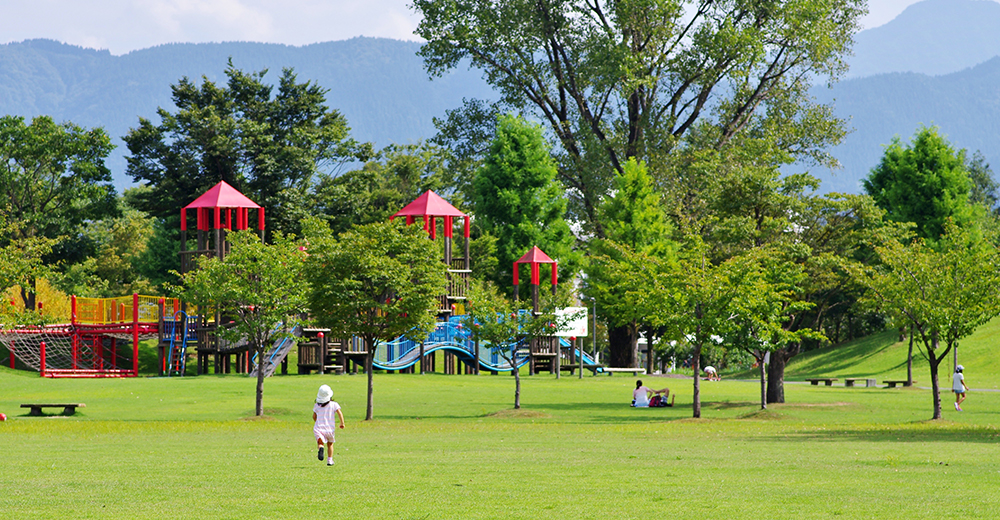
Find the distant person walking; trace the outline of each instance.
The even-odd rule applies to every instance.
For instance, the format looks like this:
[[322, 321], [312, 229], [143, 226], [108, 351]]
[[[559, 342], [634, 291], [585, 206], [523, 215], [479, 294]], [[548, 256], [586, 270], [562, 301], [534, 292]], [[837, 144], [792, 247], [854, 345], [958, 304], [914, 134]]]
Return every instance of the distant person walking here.
[[966, 393], [969, 389], [965, 382], [963, 373], [964, 367], [961, 365], [957, 365], [953, 377], [953, 387], [952, 391], [956, 394], [955, 410], [959, 411], [963, 411], [960, 405], [966, 398]]
[[324, 456], [324, 443], [328, 457], [327, 462], [328, 467], [334, 465], [332, 445], [335, 441], [335, 417], [339, 419], [341, 429], [345, 428], [344, 418], [340, 406], [337, 402], [332, 401], [333, 391], [328, 385], [322, 385], [319, 389], [313, 411], [314, 429], [314, 435], [318, 444], [318, 459], [323, 462]]

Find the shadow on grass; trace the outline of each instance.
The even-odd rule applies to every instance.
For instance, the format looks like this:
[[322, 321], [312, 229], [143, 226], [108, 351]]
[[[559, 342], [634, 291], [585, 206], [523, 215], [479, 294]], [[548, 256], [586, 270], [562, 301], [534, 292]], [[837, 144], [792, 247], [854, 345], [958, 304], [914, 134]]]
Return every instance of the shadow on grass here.
[[819, 431], [798, 432], [759, 438], [763, 440], [786, 442], [841, 442], [845, 441], [866, 442], [923, 443], [934, 442], [988, 443], [993, 444], [1000, 442], [1000, 430], [994, 427], [984, 426], [960, 426], [953, 423], [943, 423], [935, 421], [923, 421], [905, 425], [880, 427], [876, 429], [826, 429]]

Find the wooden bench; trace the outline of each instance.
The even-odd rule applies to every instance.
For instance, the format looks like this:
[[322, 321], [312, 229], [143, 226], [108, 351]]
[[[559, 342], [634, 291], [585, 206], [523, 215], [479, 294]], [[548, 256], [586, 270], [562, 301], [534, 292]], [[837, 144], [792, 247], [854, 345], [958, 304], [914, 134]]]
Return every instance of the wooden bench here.
[[856, 381], [863, 381], [866, 383], [866, 387], [873, 387], [877, 386], [877, 380], [872, 378], [845, 378], [845, 387], [854, 387]]
[[833, 383], [839, 379], [837, 378], [806, 378], [805, 380], [810, 382], [812, 386], [817, 386], [819, 382], [824, 382], [825, 386], [832, 386]]
[[606, 372], [610, 376], [614, 373], [618, 372], [623, 373], [631, 373], [635, 376], [642, 374], [646, 374], [645, 368], [614, 368], [604, 367], [602, 372]]
[[883, 380], [882, 382], [888, 386], [888, 388], [894, 388], [899, 385], [906, 387], [911, 386], [917, 382], [915, 381], [910, 382], [906, 380]]
[[75, 414], [76, 408], [87, 406], [83, 403], [68, 403], [66, 404], [21, 404], [20, 408], [30, 408], [28, 416], [43, 416], [42, 409], [45, 408], [63, 408], [63, 415], [71, 415]]

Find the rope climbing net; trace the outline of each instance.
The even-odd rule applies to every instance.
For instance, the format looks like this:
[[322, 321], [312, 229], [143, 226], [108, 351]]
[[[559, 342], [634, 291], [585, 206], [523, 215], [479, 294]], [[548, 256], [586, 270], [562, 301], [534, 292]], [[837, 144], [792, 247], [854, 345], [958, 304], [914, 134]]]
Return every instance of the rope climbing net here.
[[[44, 327], [0, 330], [0, 342], [9, 352], [12, 369], [17, 361], [47, 377], [126, 377], [135, 375], [134, 350], [132, 344], [132, 334], [127, 331], [116, 332], [112, 331], [95, 332], [79, 326], [56, 325]], [[148, 332], [138, 337], [145, 339], [157, 336]]]

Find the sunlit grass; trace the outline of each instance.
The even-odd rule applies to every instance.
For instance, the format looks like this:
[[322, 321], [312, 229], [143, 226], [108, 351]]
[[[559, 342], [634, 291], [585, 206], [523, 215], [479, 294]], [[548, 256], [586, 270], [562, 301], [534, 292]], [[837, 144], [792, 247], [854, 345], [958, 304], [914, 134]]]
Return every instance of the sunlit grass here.
[[[1000, 513], [1000, 499], [994, 491], [1000, 464], [996, 455], [1000, 432], [996, 428], [1000, 394], [973, 393], [962, 415], [945, 408], [946, 421], [930, 422], [930, 392], [917, 389], [876, 389], [787, 385], [788, 402], [759, 412], [756, 384], [732, 381], [702, 382], [703, 420], [691, 419], [691, 380], [657, 377], [653, 386], [669, 386], [678, 396], [674, 409], [630, 409], [627, 404], [635, 379], [619, 375], [554, 378], [548, 375], [525, 377], [521, 411], [511, 411], [514, 386], [510, 376], [376, 375], [376, 421], [364, 423], [364, 376], [291, 376], [270, 378], [265, 385], [266, 420], [251, 420], [254, 381], [241, 376], [104, 380], [47, 380], [2, 369], [0, 373], [0, 409], [12, 418], [1, 425], [0, 509], [18, 518], [309, 518], [762, 518], [991, 518]], [[335, 468], [317, 462], [311, 432], [311, 404], [320, 383], [331, 384], [348, 420], [347, 429], [338, 431]], [[19, 403], [51, 400], [87, 403], [75, 417], [24, 418]]]

